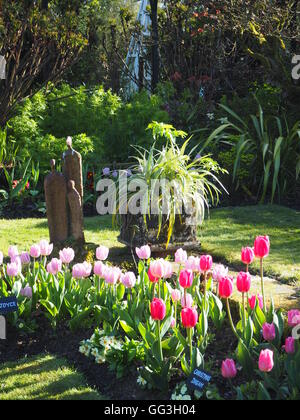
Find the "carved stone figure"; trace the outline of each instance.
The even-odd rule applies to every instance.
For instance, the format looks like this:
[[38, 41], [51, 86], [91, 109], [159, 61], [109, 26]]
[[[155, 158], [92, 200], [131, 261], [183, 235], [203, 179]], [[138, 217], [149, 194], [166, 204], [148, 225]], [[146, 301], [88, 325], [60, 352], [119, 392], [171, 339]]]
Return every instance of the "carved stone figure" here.
[[65, 178], [62, 174], [56, 171], [55, 166], [55, 160], [51, 160], [51, 172], [45, 179], [44, 186], [49, 230], [51, 243], [57, 243], [66, 241], [68, 238], [68, 222], [67, 199], [67, 186]]
[[83, 188], [82, 165], [82, 159], [81, 155], [72, 148], [72, 139], [68, 137], [67, 142], [68, 149], [63, 155], [63, 174], [68, 183], [68, 181], [73, 180], [75, 183], [75, 187], [80, 195], [82, 202], [83, 198]]
[[75, 187], [75, 183], [73, 180], [69, 180], [67, 187], [68, 191], [67, 195], [68, 199], [70, 215], [69, 226], [70, 231], [69, 232], [72, 237], [78, 242], [85, 242], [84, 233], [84, 223], [83, 216], [82, 201], [80, 195]]

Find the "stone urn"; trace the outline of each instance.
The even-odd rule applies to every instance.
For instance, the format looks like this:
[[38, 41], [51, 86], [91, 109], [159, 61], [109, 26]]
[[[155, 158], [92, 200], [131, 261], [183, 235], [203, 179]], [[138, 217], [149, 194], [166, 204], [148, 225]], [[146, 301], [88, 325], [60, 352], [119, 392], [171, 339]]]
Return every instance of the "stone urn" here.
[[121, 229], [118, 241], [124, 244], [131, 248], [139, 247], [148, 244], [151, 248], [153, 252], [159, 252], [172, 251], [181, 247], [185, 249], [195, 249], [199, 244], [197, 240], [197, 225], [195, 216], [188, 216], [186, 215], [176, 216], [172, 236], [167, 248], [168, 228], [169, 224], [168, 220], [164, 219], [160, 234], [158, 235], [158, 228], [159, 224], [158, 220], [158, 216], [147, 217], [147, 223], [145, 223], [144, 215], [139, 214], [139, 215], [126, 214], [121, 216]]

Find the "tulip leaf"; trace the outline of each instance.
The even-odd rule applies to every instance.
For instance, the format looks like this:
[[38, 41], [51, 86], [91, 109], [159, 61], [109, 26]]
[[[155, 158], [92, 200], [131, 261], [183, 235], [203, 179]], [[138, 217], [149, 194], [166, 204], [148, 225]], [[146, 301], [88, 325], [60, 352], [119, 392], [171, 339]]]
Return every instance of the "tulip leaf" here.
[[252, 377], [254, 372], [254, 363], [250, 353], [248, 349], [242, 340], [240, 340], [238, 345], [237, 352], [237, 357], [238, 361], [243, 368], [247, 376]]

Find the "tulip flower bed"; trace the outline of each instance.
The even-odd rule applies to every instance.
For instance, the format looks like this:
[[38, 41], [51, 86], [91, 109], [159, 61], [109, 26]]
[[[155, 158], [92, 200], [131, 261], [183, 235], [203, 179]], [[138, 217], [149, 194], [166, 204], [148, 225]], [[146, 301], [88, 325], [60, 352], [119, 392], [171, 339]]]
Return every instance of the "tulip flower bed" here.
[[[87, 262], [72, 265], [76, 254], [71, 248], [61, 250], [58, 258], [50, 258], [54, 248], [46, 240], [32, 246], [29, 253], [20, 253], [16, 247], [9, 247], [9, 261], [6, 265], [0, 252], [0, 297], [18, 296], [19, 311], [8, 316], [9, 323], [29, 334], [37, 328], [36, 313], [43, 314], [55, 331], [67, 324], [71, 331], [96, 327], [90, 339], [78, 343], [79, 351], [99, 365], [106, 364], [120, 379], [133, 372], [138, 385], [151, 393], [155, 390], [174, 399], [224, 398], [241, 399], [300, 399], [300, 341], [292, 337], [300, 331], [300, 310], [289, 311], [287, 318], [282, 310], [274, 307], [271, 297], [265, 295], [263, 270], [264, 260], [270, 253], [269, 237], [257, 237], [253, 248], [243, 248], [241, 258], [246, 268], [233, 279], [228, 274], [228, 269], [221, 265], [214, 265], [212, 257], [207, 255], [189, 257], [182, 249], [177, 250], [174, 263], [166, 259], [153, 259], [148, 245], [135, 250], [139, 260], [136, 272], [125, 272], [108, 264], [109, 249], [100, 246], [96, 251], [96, 261], [93, 266]], [[196, 368], [210, 370], [213, 378], [211, 383], [204, 392], [194, 391], [187, 387], [187, 379]], [[218, 342], [214, 341], [214, 336], [236, 343], [236, 350], [216, 366], [211, 354], [213, 346], [218, 347]], [[251, 279], [250, 268], [255, 258], [259, 258], [261, 273], [261, 295], [251, 295]], [[232, 316], [231, 298], [235, 285], [243, 297], [237, 315]], [[219, 387], [220, 379], [228, 381], [226, 391]]]

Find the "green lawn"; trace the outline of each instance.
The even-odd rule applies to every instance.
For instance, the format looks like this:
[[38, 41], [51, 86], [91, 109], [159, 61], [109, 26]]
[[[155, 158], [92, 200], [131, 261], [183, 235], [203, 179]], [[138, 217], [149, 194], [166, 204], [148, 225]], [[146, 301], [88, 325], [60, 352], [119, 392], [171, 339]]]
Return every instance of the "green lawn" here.
[[[200, 239], [204, 250], [225, 261], [229, 264], [238, 265], [240, 261], [240, 251], [242, 246], [253, 244], [256, 234], [269, 235], [271, 240], [271, 255], [265, 260], [266, 274], [270, 276], [275, 276], [283, 280], [300, 280], [300, 212], [279, 206], [251, 206], [247, 207], [223, 208], [212, 211], [209, 218], [200, 230]], [[47, 225], [46, 220], [28, 219], [8, 221], [0, 219], [0, 249], [6, 254], [9, 244], [17, 244], [20, 250], [28, 249], [31, 244], [48, 237]], [[124, 251], [124, 247], [117, 242], [118, 231], [112, 228], [111, 217], [94, 217], [85, 219], [86, 240], [90, 242], [116, 248], [114, 252]], [[258, 268], [257, 263], [253, 267]]]
[[[0, 220], [0, 250], [6, 254], [8, 249], [9, 245], [13, 244], [18, 246], [20, 251], [28, 249], [31, 245], [49, 237], [47, 222], [45, 219], [21, 219], [17, 220]], [[110, 216], [99, 217], [85, 218], [85, 234], [87, 242], [104, 245], [110, 247], [116, 247], [125, 248], [117, 241], [118, 231], [113, 229]]]
[[65, 360], [57, 358], [53, 356], [48, 355], [46, 356], [40, 356], [6, 364], [0, 367], [0, 400], [99, 400], [103, 399], [97, 392], [87, 386], [84, 377], [69, 366]]
[[[251, 206], [247, 207], [241, 207], [218, 209], [211, 212], [210, 219], [201, 227], [200, 239], [204, 250], [225, 261], [229, 264], [240, 265], [240, 251], [242, 246], [253, 245], [256, 235], [269, 235], [271, 242], [271, 252], [269, 257], [265, 261], [265, 270], [267, 275], [277, 277], [284, 281], [300, 280], [300, 212], [285, 207], [275, 206]], [[257, 262], [253, 265], [256, 269], [260, 268]]]

